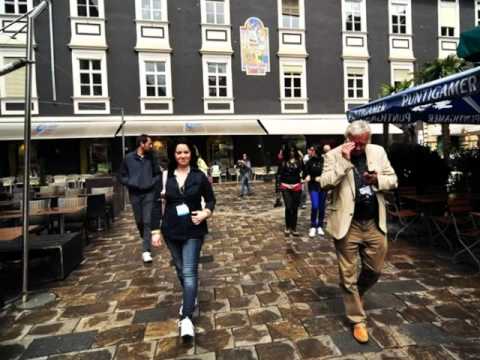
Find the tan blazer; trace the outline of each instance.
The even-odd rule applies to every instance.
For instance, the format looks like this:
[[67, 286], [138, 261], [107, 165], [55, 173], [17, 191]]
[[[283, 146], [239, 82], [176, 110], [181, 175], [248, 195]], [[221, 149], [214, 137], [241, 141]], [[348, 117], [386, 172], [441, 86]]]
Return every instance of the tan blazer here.
[[[321, 186], [325, 190], [332, 190], [331, 202], [327, 207], [327, 224], [325, 229], [327, 233], [336, 239], [341, 239], [345, 237], [350, 227], [353, 216], [355, 204], [355, 183], [353, 173], [353, 164], [342, 156], [341, 149], [341, 145], [327, 153], [325, 159], [323, 171], [321, 176], [317, 178]], [[389, 161], [386, 153], [383, 147], [369, 143], [366, 147], [366, 152], [367, 166], [369, 171], [376, 171], [378, 175], [378, 187], [374, 187], [378, 203], [379, 214], [378, 218], [379, 222], [379, 228], [385, 233], [387, 233], [385, 200], [382, 192], [396, 188], [398, 183], [396, 174]]]

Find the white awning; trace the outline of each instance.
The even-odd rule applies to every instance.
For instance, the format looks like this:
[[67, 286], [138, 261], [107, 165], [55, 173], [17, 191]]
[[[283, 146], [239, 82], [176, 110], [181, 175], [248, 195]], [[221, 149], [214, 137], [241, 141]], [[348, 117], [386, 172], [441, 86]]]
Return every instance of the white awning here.
[[[346, 118], [336, 118], [326, 119], [294, 119], [290, 120], [276, 119], [262, 119], [261, 122], [265, 128], [269, 135], [343, 135], [348, 125]], [[373, 134], [383, 134], [383, 124], [370, 124]], [[389, 125], [389, 134], [403, 134], [402, 130], [393, 125]]]
[[137, 136], [143, 133], [155, 136], [166, 135], [174, 136], [201, 135], [267, 135], [257, 119], [240, 119], [236, 120], [230, 119], [222, 119], [220, 120], [192, 120], [188, 121], [166, 120], [155, 121], [151, 120], [127, 120], [125, 127], [125, 135], [130, 136]]
[[[125, 136], [137, 136], [144, 133], [156, 136], [220, 135], [343, 135], [348, 124], [345, 115], [333, 115], [299, 115], [277, 116], [271, 115], [254, 117], [245, 115], [209, 116], [182, 116], [167, 118], [157, 118], [146, 116], [125, 116]], [[113, 138], [122, 123], [119, 116], [78, 117], [34, 117], [32, 123], [32, 139], [105, 138]], [[0, 140], [22, 140], [24, 126], [22, 117], [0, 118]], [[383, 134], [383, 124], [371, 124], [373, 134]], [[402, 130], [391, 124], [389, 130], [390, 134], [401, 134]]]
[[[89, 121], [85, 122], [56, 122], [38, 122], [34, 121], [31, 125], [31, 132], [32, 140], [51, 139], [86, 138], [104, 138], [113, 137], [117, 129], [120, 125], [119, 121], [114, 122], [105, 121], [94, 122]], [[24, 122], [0, 122], [0, 140], [24, 140]]]

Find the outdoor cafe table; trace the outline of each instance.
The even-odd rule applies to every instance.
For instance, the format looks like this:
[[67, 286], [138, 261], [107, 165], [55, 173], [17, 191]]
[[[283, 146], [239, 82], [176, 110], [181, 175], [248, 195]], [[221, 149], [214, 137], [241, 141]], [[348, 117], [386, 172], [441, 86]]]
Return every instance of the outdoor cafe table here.
[[[22, 227], [18, 226], [19, 227], [12, 227], [0, 228], [0, 241], [11, 241], [16, 239], [22, 236]], [[32, 232], [38, 229], [40, 227], [37, 225], [30, 225], [29, 227], [29, 231]]]
[[[65, 232], [65, 215], [69, 215], [79, 213], [87, 207], [85, 206], [78, 206], [80, 207], [64, 208], [59, 208], [41, 209], [29, 211], [31, 216], [59, 216], [60, 232], [62, 236]], [[6, 211], [0, 212], [0, 220], [17, 219], [22, 218], [23, 214], [20, 210], [12, 210], [10, 211]]]
[[416, 207], [424, 221], [426, 225], [430, 244], [433, 245], [433, 236], [431, 224], [433, 224], [437, 230], [439, 235], [445, 240], [450, 249], [453, 249], [451, 242], [445, 235], [438, 224], [433, 217], [433, 213], [437, 210], [444, 210], [448, 200], [448, 193], [439, 193], [437, 194], [400, 194], [401, 198], [411, 202], [414, 202]]

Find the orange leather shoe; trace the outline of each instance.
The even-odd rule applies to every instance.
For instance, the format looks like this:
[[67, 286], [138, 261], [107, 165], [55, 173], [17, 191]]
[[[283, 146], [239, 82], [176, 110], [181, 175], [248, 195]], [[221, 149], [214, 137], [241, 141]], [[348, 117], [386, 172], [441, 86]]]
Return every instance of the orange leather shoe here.
[[369, 338], [367, 328], [365, 324], [363, 323], [359, 323], [354, 325], [353, 330], [353, 336], [357, 342], [362, 343], [360, 344], [365, 344], [368, 342]]

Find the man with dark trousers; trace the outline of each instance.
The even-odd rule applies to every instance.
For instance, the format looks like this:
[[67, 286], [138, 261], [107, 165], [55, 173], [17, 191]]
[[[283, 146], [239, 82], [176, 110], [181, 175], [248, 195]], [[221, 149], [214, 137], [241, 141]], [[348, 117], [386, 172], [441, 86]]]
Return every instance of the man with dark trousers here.
[[160, 179], [160, 173], [156, 168], [151, 152], [152, 148], [152, 140], [148, 135], [142, 134], [136, 140], [137, 149], [127, 154], [122, 164], [120, 171], [120, 182], [128, 188], [129, 196], [137, 227], [143, 242], [143, 249], [142, 258], [144, 263], [148, 263], [152, 262], [151, 249], [150, 251], [151, 241], [151, 216], [155, 190], [155, 186]]

